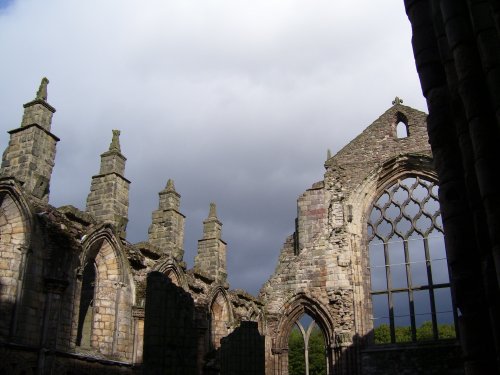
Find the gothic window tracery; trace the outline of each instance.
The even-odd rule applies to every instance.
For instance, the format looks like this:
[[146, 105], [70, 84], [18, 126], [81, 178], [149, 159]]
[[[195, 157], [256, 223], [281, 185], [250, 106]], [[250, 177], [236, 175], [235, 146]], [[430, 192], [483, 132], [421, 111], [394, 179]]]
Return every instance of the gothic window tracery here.
[[441, 217], [438, 199], [438, 185], [421, 177], [409, 177], [398, 181], [383, 190], [373, 205], [367, 225], [368, 235], [369, 267], [371, 279], [371, 290], [373, 314], [374, 339], [375, 343], [391, 343], [441, 339], [455, 337], [453, 304], [452, 304]]

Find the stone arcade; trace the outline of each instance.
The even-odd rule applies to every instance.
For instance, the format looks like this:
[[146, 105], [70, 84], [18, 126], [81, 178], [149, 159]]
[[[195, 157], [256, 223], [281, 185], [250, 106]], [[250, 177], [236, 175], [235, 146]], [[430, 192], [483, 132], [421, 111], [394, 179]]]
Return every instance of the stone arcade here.
[[[180, 196], [171, 179], [159, 194], [159, 209], [153, 212], [147, 241], [131, 245], [126, 239], [129, 183], [125, 176], [125, 159], [119, 143], [120, 131], [113, 130], [110, 146], [101, 156], [100, 170], [92, 179], [85, 212], [68, 205], [57, 208], [48, 205], [50, 181], [58, 138], [51, 132], [53, 108], [47, 101], [47, 81], [45, 77], [34, 100], [26, 104], [21, 126], [9, 132], [11, 137], [2, 161], [0, 187], [0, 340], [0, 373], [15, 374], [47, 373], [58, 374], [118, 373], [173, 374], [288, 374], [288, 339], [294, 326], [306, 313], [322, 332], [325, 344], [325, 361], [327, 374], [364, 374], [409, 373], [462, 373], [459, 346], [454, 338], [441, 340], [440, 322], [455, 322], [447, 276], [438, 282], [435, 269], [446, 260], [433, 256], [435, 238], [441, 239], [440, 252], [444, 252], [435, 173], [426, 131], [426, 114], [404, 105], [400, 99], [348, 145], [326, 160], [324, 180], [315, 183], [299, 198], [295, 233], [286, 239], [274, 274], [263, 286], [257, 299], [241, 290], [230, 290], [226, 280], [226, 246], [214, 203], [210, 204], [193, 269], [188, 270], [183, 260], [184, 215], [180, 211]], [[374, 328], [384, 324], [389, 330], [388, 342], [375, 346]], [[420, 343], [417, 331], [425, 317], [432, 325], [430, 337]], [[410, 336], [402, 340], [395, 334], [401, 325], [407, 328]], [[394, 258], [398, 252], [403, 264], [403, 282], [395, 276], [401, 265]], [[450, 302], [444, 310], [437, 300], [444, 292]], [[424, 267], [423, 281], [416, 282], [418, 272], [416, 266]], [[418, 306], [417, 295], [424, 293], [424, 308]], [[420, 253], [416, 255], [408, 243], [418, 243]], [[381, 265], [374, 260], [385, 256]]]

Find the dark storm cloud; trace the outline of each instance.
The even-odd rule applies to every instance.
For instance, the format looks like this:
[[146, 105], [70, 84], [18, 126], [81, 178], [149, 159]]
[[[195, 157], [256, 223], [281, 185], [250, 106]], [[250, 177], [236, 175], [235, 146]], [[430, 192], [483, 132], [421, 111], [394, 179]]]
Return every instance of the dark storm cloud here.
[[[405, 98], [405, 104], [424, 109], [411, 51], [409, 26], [401, 0], [359, 1], [267, 1], [255, 0], [171, 1], [147, 0], [138, 5], [132, 1], [50, 1], [16, 0], [0, 14], [0, 45], [3, 57], [0, 75], [0, 119], [3, 132], [19, 126], [23, 103], [32, 99], [42, 76], [50, 78], [49, 103], [57, 107], [52, 130], [60, 139], [51, 186], [51, 203], [55, 205], [71, 204], [84, 209], [91, 176], [99, 171], [99, 155], [108, 148], [112, 129], [122, 129], [122, 150], [127, 159], [126, 177], [131, 180], [128, 238], [132, 243], [146, 239], [152, 211], [157, 208], [159, 191], [163, 189], [168, 178], [173, 178], [181, 196], [181, 210], [186, 216], [186, 262], [192, 264], [210, 201], [216, 202], [223, 227], [223, 237], [228, 243], [228, 269], [231, 288], [246, 288], [254, 294], [272, 272], [284, 240], [293, 231], [297, 196], [321, 178], [327, 148], [337, 151], [387, 109], [396, 95]], [[8, 139], [5, 134], [0, 140], [3, 150]]]

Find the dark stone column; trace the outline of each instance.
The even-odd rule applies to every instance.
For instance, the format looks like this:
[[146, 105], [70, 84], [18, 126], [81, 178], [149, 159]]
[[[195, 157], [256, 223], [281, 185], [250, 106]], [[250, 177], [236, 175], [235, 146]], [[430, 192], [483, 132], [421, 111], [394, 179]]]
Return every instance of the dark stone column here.
[[498, 265], [499, 232], [500, 188], [497, 171], [500, 162], [497, 146], [500, 142], [498, 119], [498, 107], [493, 86], [500, 87], [500, 83], [491, 72], [500, 69], [500, 61], [491, 57], [499, 52], [498, 29], [494, 30], [494, 8], [485, 0], [405, 0], [406, 12], [412, 24], [414, 54], [423, 92], [429, 108], [428, 126], [429, 138], [440, 182], [440, 197], [452, 289], [458, 309], [461, 342], [467, 374], [499, 374], [498, 317], [499, 290]]

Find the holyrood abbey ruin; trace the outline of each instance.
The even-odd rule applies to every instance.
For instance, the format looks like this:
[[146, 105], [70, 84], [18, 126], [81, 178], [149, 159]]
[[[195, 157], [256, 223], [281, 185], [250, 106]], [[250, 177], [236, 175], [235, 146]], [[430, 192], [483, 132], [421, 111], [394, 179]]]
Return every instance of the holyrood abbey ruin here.
[[285, 240], [274, 274], [263, 285], [257, 298], [241, 290], [231, 290], [227, 282], [226, 248], [215, 204], [209, 206], [193, 269], [187, 269], [184, 259], [184, 219], [180, 204], [181, 196], [170, 179], [159, 193], [158, 209], [153, 212], [147, 241], [133, 244], [126, 241], [129, 187], [118, 131], [113, 130], [109, 149], [102, 152], [100, 170], [92, 177], [85, 212], [70, 205], [56, 208], [48, 204], [51, 175], [55, 160], [58, 139], [51, 128], [54, 109], [47, 100], [47, 79], [43, 79], [35, 99], [25, 104], [21, 125], [9, 131], [10, 141], [3, 155], [0, 173], [0, 374], [246, 374], [250, 375], [323, 374], [347, 375], [418, 374], [500, 374], [500, 152], [500, 3], [496, 0], [405, 0], [407, 14], [412, 24], [415, 61], [430, 115], [404, 105], [399, 98], [355, 139], [325, 161], [324, 179], [311, 185], [298, 199], [295, 232]]

